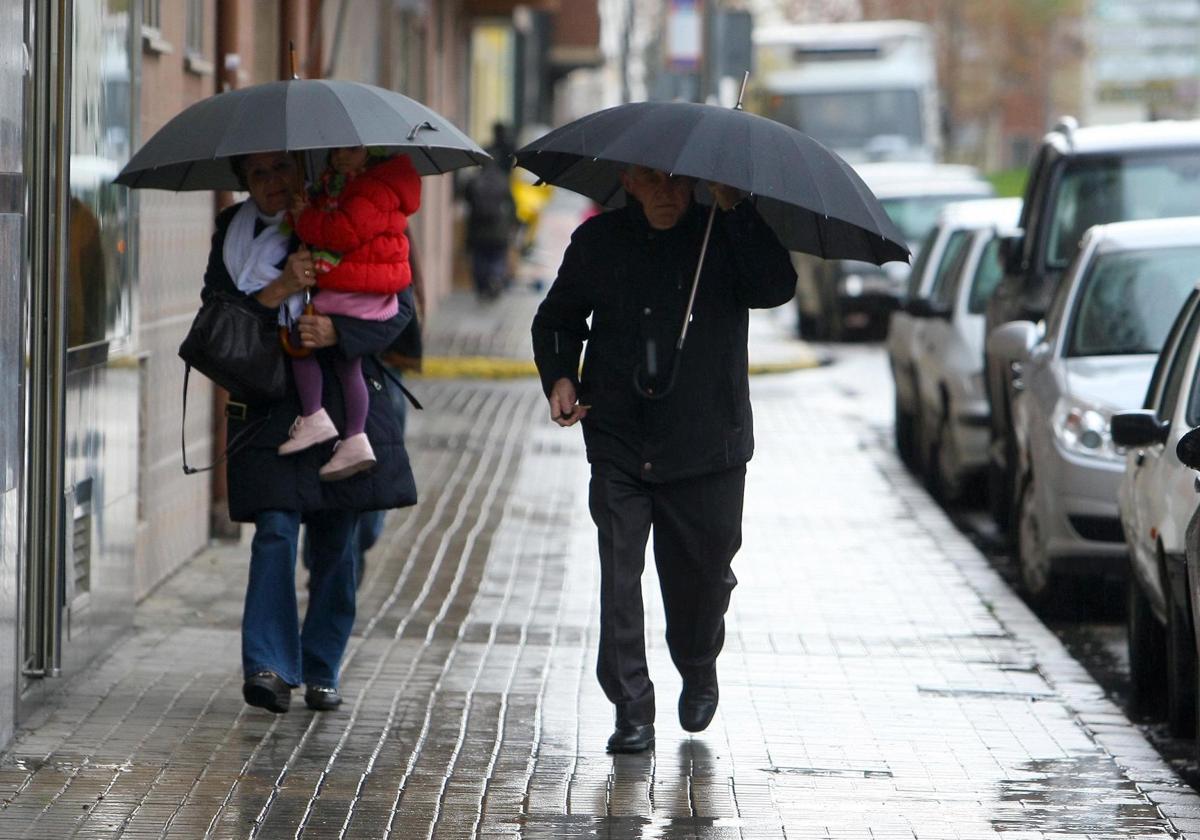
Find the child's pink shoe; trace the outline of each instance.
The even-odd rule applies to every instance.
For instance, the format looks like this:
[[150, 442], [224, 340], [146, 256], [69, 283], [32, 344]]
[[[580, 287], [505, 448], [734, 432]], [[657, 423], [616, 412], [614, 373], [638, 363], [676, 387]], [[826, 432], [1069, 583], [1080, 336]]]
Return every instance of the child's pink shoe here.
[[365, 433], [360, 433], [337, 442], [332, 458], [319, 470], [319, 476], [322, 481], [337, 481], [347, 478], [374, 466], [377, 462], [370, 444]]
[[311, 415], [298, 417], [293, 423], [289, 433], [289, 439], [278, 447], [278, 454], [286, 456], [297, 453], [316, 445], [338, 437], [338, 431], [323, 407]]

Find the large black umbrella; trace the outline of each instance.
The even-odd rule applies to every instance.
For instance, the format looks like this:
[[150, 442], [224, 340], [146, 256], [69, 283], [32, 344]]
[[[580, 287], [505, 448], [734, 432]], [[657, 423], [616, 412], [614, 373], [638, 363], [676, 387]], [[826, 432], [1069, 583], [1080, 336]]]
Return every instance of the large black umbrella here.
[[637, 164], [670, 173], [728, 185], [755, 196], [757, 209], [788, 249], [832, 259], [855, 259], [877, 264], [910, 258], [905, 239], [863, 181], [843, 159], [807, 135], [775, 121], [740, 110], [686, 102], [641, 102], [616, 106], [583, 117], [550, 132], [516, 152], [516, 163], [548, 182], [585, 195], [607, 207], [623, 206], [625, 195], [618, 176], [626, 165]]
[[140, 148], [115, 181], [129, 187], [181, 190], [241, 189], [228, 162], [232, 156], [271, 151], [312, 151], [316, 153], [335, 147], [378, 146], [408, 154], [419, 174], [436, 174], [490, 161], [488, 154], [444, 117], [424, 105], [398, 93], [370, 85], [350, 81], [319, 79], [293, 79], [262, 84], [219, 94], [196, 103], [171, 119]]

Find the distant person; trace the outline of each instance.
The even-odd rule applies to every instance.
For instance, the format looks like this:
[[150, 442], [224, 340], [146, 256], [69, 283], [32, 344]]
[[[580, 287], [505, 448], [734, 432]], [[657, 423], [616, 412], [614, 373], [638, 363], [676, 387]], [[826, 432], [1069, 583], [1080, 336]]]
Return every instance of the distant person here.
[[483, 166], [466, 187], [464, 195], [467, 206], [466, 247], [471, 259], [473, 281], [476, 293], [481, 300], [494, 300], [510, 282], [509, 256], [516, 224], [515, 207], [506, 170], [492, 162]]
[[499, 166], [506, 170], [511, 167], [511, 159], [514, 155], [516, 150], [507, 125], [503, 122], [497, 121], [492, 124], [492, 140], [485, 150]]

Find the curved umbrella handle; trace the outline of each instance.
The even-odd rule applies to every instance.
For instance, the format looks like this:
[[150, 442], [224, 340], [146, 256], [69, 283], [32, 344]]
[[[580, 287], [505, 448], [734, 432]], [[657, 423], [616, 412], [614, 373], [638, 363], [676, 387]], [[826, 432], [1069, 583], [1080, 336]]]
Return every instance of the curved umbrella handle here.
[[[312, 348], [298, 347], [293, 346], [290, 341], [290, 329], [286, 326], [279, 326], [279, 333], [281, 345], [285, 353], [289, 356], [295, 358], [303, 358], [309, 356], [312, 352]], [[310, 315], [315, 313], [315, 308], [311, 302], [311, 298], [307, 290], [305, 292], [305, 306], [302, 314]]]

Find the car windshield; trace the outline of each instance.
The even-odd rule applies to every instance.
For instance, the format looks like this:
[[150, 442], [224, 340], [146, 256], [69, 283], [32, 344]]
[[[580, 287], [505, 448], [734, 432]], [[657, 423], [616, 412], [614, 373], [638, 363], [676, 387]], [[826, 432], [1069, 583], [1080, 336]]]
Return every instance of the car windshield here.
[[1003, 276], [1003, 267], [1000, 260], [1000, 238], [992, 238], [985, 246], [978, 263], [970, 290], [968, 305], [968, 312], [975, 314], [980, 314], [984, 312], [989, 298]]
[[886, 198], [880, 201], [885, 211], [900, 230], [909, 244], [922, 242], [934, 227], [944, 206], [951, 202], [976, 199], [980, 198], [979, 194], [969, 195], [945, 194], [947, 195], [927, 195]]
[[1078, 297], [1067, 349], [1067, 356], [1084, 356], [1158, 353], [1174, 320], [1196, 281], [1200, 268], [1200, 246], [1180, 247], [1117, 252], [1099, 257], [1088, 273]]
[[1084, 232], [1093, 225], [1120, 221], [1200, 215], [1200, 148], [1174, 151], [1123, 155], [1081, 156], [1067, 166], [1058, 190], [1050, 225], [1046, 261], [1050, 268], [1064, 268], [1075, 255]]

